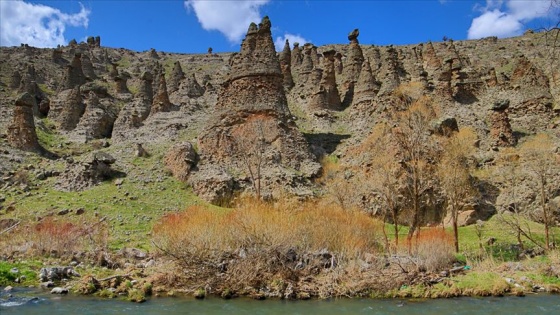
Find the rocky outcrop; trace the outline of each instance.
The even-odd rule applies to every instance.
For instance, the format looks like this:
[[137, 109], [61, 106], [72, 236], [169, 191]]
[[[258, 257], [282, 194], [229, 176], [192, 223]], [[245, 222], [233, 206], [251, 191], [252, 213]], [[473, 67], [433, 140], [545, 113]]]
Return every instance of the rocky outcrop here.
[[87, 142], [94, 139], [106, 138], [110, 137], [112, 132], [114, 123], [116, 119], [116, 110], [110, 107], [109, 105], [100, 103], [98, 96], [92, 90], [85, 101], [86, 106], [84, 115], [81, 118], [76, 128], [75, 127], [76, 134], [74, 138], [81, 142]]
[[87, 54], [83, 54], [81, 58], [82, 67], [82, 71], [85, 77], [85, 81], [88, 81], [95, 80], [97, 77], [94, 71], [94, 68], [89, 56]]
[[322, 109], [341, 110], [341, 103], [339, 93], [336, 82], [335, 67], [334, 63], [335, 59], [336, 51], [332, 50], [328, 50], [323, 53], [323, 60], [321, 80], [318, 90], [312, 95], [309, 108], [313, 110]]
[[294, 84], [291, 71], [291, 57], [292, 51], [291, 53], [290, 45], [288, 39], [286, 39], [285, 44], [285, 45], [281, 54], [280, 55], [280, 64], [283, 77], [283, 84], [286, 90], [288, 90], [292, 88]]
[[171, 109], [172, 105], [169, 99], [165, 77], [163, 74], [159, 76], [159, 83], [156, 95], [153, 97], [153, 101], [151, 110], [150, 114], [154, 114], [160, 112], [167, 112]]
[[33, 109], [36, 105], [35, 97], [28, 93], [23, 93], [16, 99], [14, 112], [11, 124], [8, 127], [7, 139], [10, 146], [27, 151], [42, 152], [43, 148], [40, 146], [35, 129]]
[[130, 93], [130, 91], [127, 84], [128, 79], [130, 79], [130, 75], [126, 72], [124, 72], [124, 71], [113, 77], [114, 85], [115, 89], [115, 93], [120, 94], [126, 93]]
[[182, 84], [180, 89], [190, 98], [196, 98], [202, 96], [205, 92], [205, 88], [202, 87], [198, 82], [193, 72]]
[[490, 127], [490, 135], [493, 146], [501, 147], [512, 146], [516, 144], [516, 140], [514, 137], [511, 125], [509, 119], [507, 111], [511, 102], [508, 100], [499, 100], [492, 105], [490, 109], [489, 119]]
[[168, 90], [170, 94], [178, 90], [182, 81], [185, 79], [185, 75], [182, 69], [181, 64], [178, 60], [174, 64], [174, 66], [169, 79]]
[[357, 105], [361, 103], [373, 101], [376, 95], [380, 88], [379, 83], [375, 79], [372, 72], [369, 60], [366, 59], [364, 62], [355, 88], [353, 100], [353, 104]]
[[75, 53], [71, 63], [67, 67], [63, 85], [65, 89], [72, 89], [77, 86], [83, 85], [86, 81], [82, 66], [82, 53]]
[[73, 130], [77, 125], [85, 110], [85, 105], [82, 100], [79, 86], [77, 86], [72, 89], [65, 90], [59, 93], [55, 99], [51, 101], [48, 117], [58, 125], [59, 129], [66, 131]]
[[175, 145], [167, 152], [164, 158], [164, 163], [166, 167], [173, 175], [173, 176], [182, 181], [186, 181], [191, 171], [195, 166], [198, 160], [198, 157], [193, 145], [189, 142], [183, 142]]
[[347, 107], [351, 104], [353, 100], [355, 84], [358, 80], [364, 60], [364, 56], [358, 40], [359, 30], [355, 29], [348, 35], [348, 39], [350, 42], [347, 52], [346, 61], [343, 67], [344, 81], [341, 87], [341, 92], [343, 96], [343, 106]]
[[284, 91], [282, 73], [271, 36], [271, 23], [266, 16], [259, 25], [251, 24], [242, 45], [240, 53], [232, 57], [230, 74], [219, 94], [216, 106], [216, 112], [207, 124], [197, 142], [201, 159], [197, 170], [188, 178], [194, 191], [201, 197], [215, 203], [231, 195], [234, 189], [244, 190], [254, 188], [253, 192], [259, 194], [255, 187], [262, 187], [261, 196], [272, 196], [284, 190], [295, 194], [294, 187], [299, 186], [298, 192], [302, 193], [306, 179], [316, 175], [320, 168], [313, 158], [303, 137], [291, 120]]
[[103, 181], [122, 174], [119, 172], [112, 169], [111, 165], [115, 163], [115, 158], [108, 154], [103, 152], [95, 152], [86, 158], [84, 161], [80, 162], [67, 161], [67, 165], [64, 172], [63, 172], [57, 177], [57, 181], [55, 185], [55, 189], [62, 191], [82, 191], [99, 184]]
[[153, 77], [150, 71], [144, 71], [140, 77], [141, 81], [139, 86], [139, 90], [134, 99], [123, 107], [118, 116], [115, 122], [112, 136], [114, 140], [121, 141], [127, 138], [127, 132], [132, 128], [136, 128], [140, 127], [142, 123], [150, 114], [153, 101]]
[[293, 44], [293, 48], [291, 52], [291, 64], [292, 68], [296, 68], [300, 66], [303, 61], [303, 56], [302, 51], [299, 45], [300, 44], [296, 42]]

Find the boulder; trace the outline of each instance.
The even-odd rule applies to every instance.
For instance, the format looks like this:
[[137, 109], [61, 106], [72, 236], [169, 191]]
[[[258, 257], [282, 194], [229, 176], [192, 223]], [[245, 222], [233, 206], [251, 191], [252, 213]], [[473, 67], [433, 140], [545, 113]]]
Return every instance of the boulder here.
[[190, 142], [183, 142], [175, 145], [167, 152], [164, 159], [164, 163], [167, 169], [170, 170], [173, 176], [182, 181], [186, 181], [187, 180], [191, 170], [192, 170], [198, 160], [197, 154], [193, 146]]

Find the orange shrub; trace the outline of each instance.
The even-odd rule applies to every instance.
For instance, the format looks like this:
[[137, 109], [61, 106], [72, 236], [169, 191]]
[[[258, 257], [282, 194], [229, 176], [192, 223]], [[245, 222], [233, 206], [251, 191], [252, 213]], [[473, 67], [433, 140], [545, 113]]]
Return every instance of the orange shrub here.
[[20, 226], [10, 232], [3, 242], [0, 242], [6, 254], [10, 254], [9, 251], [22, 252], [26, 252], [33, 254], [55, 256], [60, 256], [73, 253], [77, 251], [82, 251], [102, 249], [106, 247], [107, 243], [107, 233], [106, 226], [101, 222], [87, 226], [85, 224], [78, 224], [66, 219], [55, 219], [51, 217], [47, 217], [37, 224]]
[[379, 250], [381, 224], [362, 212], [343, 210], [336, 206], [320, 207], [313, 203], [307, 203], [296, 208], [283, 203], [272, 204], [256, 201], [244, 201], [241, 205], [226, 213], [197, 206], [190, 207], [184, 212], [165, 216], [154, 228], [154, 243], [166, 253], [177, 258], [202, 261], [241, 249], [256, 253], [274, 251], [283, 252], [292, 249], [300, 253], [320, 251], [325, 249], [337, 255], [349, 258], [355, 258], [365, 253], [373, 253]]
[[454, 252], [453, 238], [451, 234], [440, 228], [429, 228], [425, 229], [422, 229], [416, 237], [412, 239], [414, 249], [419, 261], [419, 267], [428, 271], [437, 271], [449, 266], [448, 265], [455, 259]]

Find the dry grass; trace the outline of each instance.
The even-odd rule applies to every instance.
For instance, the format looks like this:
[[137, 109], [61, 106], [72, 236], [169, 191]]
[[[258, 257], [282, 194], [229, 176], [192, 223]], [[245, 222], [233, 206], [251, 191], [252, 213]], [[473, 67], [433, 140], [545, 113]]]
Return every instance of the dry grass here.
[[220, 212], [196, 206], [189, 208], [183, 212], [168, 215], [155, 225], [153, 243], [166, 254], [176, 258], [193, 289], [208, 286], [215, 288], [216, 292], [234, 291], [240, 294], [251, 294], [244, 291], [249, 287], [255, 290], [273, 285], [279, 291], [286, 291], [289, 283], [294, 285], [302, 278], [312, 275], [317, 275], [328, 270], [332, 272], [343, 270], [357, 260], [376, 255], [381, 249], [381, 224], [362, 212], [345, 210], [337, 206], [324, 207], [314, 203], [296, 204], [281, 203], [273, 204], [250, 200], [245, 201], [232, 210]]
[[17, 227], [8, 233], [0, 242], [1, 253], [7, 257], [17, 254], [24, 254], [34, 256], [43, 256], [60, 257], [78, 252], [104, 250], [107, 246], [107, 241], [108, 235], [106, 225], [102, 222], [95, 223], [91, 224], [86, 222], [80, 223], [73, 222], [67, 219], [56, 219], [51, 217], [47, 217], [40, 222]]
[[377, 252], [379, 248], [381, 224], [362, 212], [342, 209], [338, 206], [320, 207], [313, 202], [297, 207], [281, 204], [273, 204], [245, 200], [242, 204], [229, 212], [220, 212], [197, 206], [189, 207], [186, 211], [165, 216], [154, 228], [154, 242], [161, 248], [177, 257], [182, 257], [186, 251], [204, 256], [214, 252], [229, 252], [241, 249], [258, 251], [273, 248], [310, 252], [325, 250], [350, 258], [355, 258], [367, 253]]

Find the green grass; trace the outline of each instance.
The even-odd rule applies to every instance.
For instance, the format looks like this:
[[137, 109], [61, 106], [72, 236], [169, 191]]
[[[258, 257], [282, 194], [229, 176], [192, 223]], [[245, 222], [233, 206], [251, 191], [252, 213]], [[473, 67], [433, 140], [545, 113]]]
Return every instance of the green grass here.
[[[15, 280], [19, 277], [21, 281], [17, 285], [31, 285], [37, 283], [37, 278], [36, 273], [32, 270], [37, 270], [42, 265], [38, 262], [27, 262], [11, 263], [3, 261], [0, 261], [0, 286], [5, 286], [12, 285], [16, 284]], [[12, 268], [17, 268], [19, 271], [19, 273], [15, 274], [11, 272]], [[21, 280], [22, 275], [26, 279]]]
[[[127, 175], [120, 186], [115, 185], [114, 180], [109, 180], [89, 189], [79, 192], [66, 192], [55, 190], [56, 177], [51, 178], [41, 181], [31, 178], [32, 182], [40, 185], [23, 199], [19, 193], [11, 193], [6, 196], [8, 204], [14, 202], [17, 210], [4, 215], [7, 218], [11, 217], [20, 220], [35, 222], [37, 217], [43, 217], [51, 213], [66, 209], [74, 210], [80, 208], [85, 208], [85, 213], [80, 216], [69, 214], [64, 217], [78, 222], [85, 221], [91, 224], [105, 217], [110, 229], [109, 245], [111, 249], [119, 249], [123, 247], [136, 247], [144, 249], [151, 249], [149, 234], [154, 223], [166, 213], [183, 210], [190, 205], [206, 203], [193, 194], [191, 190], [185, 184], [166, 174], [163, 169], [162, 159], [165, 146], [144, 146], [152, 156], [148, 158], [139, 158], [131, 156], [120, 161], [113, 168], [117, 170], [126, 170]], [[37, 169], [54, 169], [63, 170], [65, 166], [64, 161], [50, 161], [45, 160], [32, 162]], [[123, 148], [113, 148], [118, 150]]]

